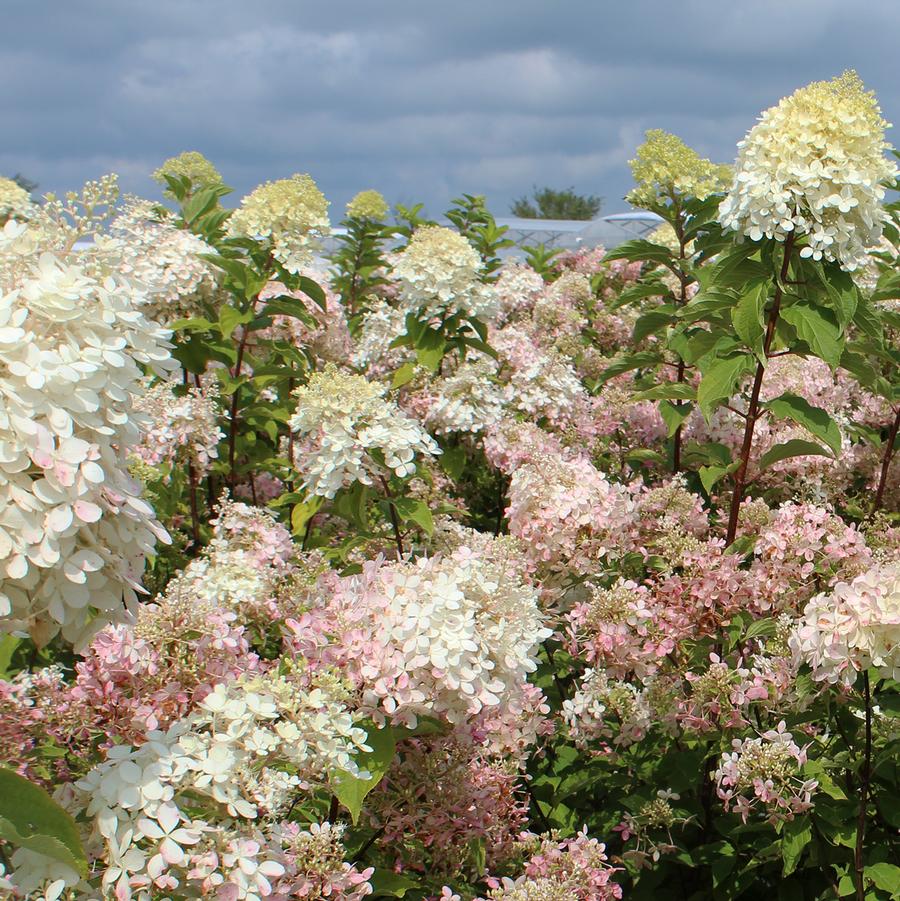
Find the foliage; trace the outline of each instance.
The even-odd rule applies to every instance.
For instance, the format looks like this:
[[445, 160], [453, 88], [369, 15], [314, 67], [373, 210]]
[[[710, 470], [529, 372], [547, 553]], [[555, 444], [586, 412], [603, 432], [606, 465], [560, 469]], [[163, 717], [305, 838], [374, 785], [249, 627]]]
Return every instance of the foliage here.
[[518, 217], [533, 219], [589, 220], [597, 217], [602, 207], [603, 198], [593, 195], [581, 195], [576, 193], [573, 188], [559, 190], [548, 187], [539, 188], [535, 187], [531, 198], [523, 197], [514, 201], [510, 208], [511, 215]]

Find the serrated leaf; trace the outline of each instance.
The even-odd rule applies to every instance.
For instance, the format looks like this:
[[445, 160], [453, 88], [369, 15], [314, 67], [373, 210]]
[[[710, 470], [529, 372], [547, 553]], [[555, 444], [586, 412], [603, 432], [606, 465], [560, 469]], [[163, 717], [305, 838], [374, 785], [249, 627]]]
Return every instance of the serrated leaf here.
[[727, 473], [727, 467], [716, 465], [702, 466], [698, 471], [699, 476], [702, 484], [707, 493], [710, 493], [715, 484]]
[[764, 318], [765, 305], [768, 295], [769, 283], [765, 281], [754, 285], [742, 295], [733, 309], [731, 315], [736, 334], [750, 349], [759, 360], [764, 356], [763, 340], [766, 328]]
[[403, 898], [409, 890], [420, 888], [419, 882], [402, 873], [397, 873], [383, 869], [377, 869], [373, 875], [369, 877], [368, 881], [371, 885], [375, 897], [384, 895]]
[[759, 467], [761, 471], [782, 460], [798, 456], [806, 456], [815, 455], [831, 457], [830, 453], [818, 444], [800, 439], [793, 439], [774, 446], [762, 456], [759, 462]]
[[684, 403], [679, 406], [677, 406], [668, 400], [662, 400], [659, 405], [660, 414], [667, 427], [667, 437], [671, 438], [688, 417], [693, 409], [692, 403]]
[[632, 341], [636, 344], [640, 343], [644, 338], [657, 333], [676, 321], [673, 306], [665, 305], [649, 311], [638, 318], [633, 329]]
[[390, 726], [379, 728], [373, 724], [368, 724], [366, 744], [373, 750], [356, 754], [355, 761], [360, 769], [370, 774], [367, 778], [360, 778], [345, 772], [334, 774], [331, 778], [330, 783], [334, 794], [350, 813], [353, 824], [357, 824], [364, 799], [379, 783], [389, 768], [394, 756], [396, 748], [395, 736]]
[[0, 767], [0, 837], [17, 846], [43, 854], [66, 865], [83, 877], [87, 875], [88, 865], [75, 822], [69, 814], [52, 799], [45, 790], [7, 768]]
[[831, 312], [808, 303], [796, 303], [783, 309], [781, 315], [784, 320], [794, 327], [799, 338], [805, 342], [813, 352], [833, 368], [839, 366], [844, 344], [840, 326]]
[[864, 877], [872, 881], [877, 888], [890, 893], [892, 899], [900, 897], [900, 867], [886, 862], [880, 862], [864, 867]]
[[841, 451], [842, 437], [838, 425], [825, 410], [812, 405], [802, 397], [791, 393], [785, 393], [763, 404], [777, 419], [791, 419], [821, 440], [830, 448], [836, 457]]
[[412, 362], [407, 362], [397, 369], [393, 374], [391, 383], [393, 389], [397, 389], [409, 383], [415, 377], [415, 366]]
[[414, 498], [402, 497], [394, 499], [393, 503], [400, 518], [405, 522], [410, 521], [420, 526], [430, 538], [434, 528], [433, 515], [425, 502]]
[[655, 351], [644, 351], [622, 357], [612, 362], [601, 374], [597, 382], [601, 384], [616, 376], [635, 369], [657, 365], [661, 358], [659, 353]]
[[666, 382], [637, 393], [632, 397], [632, 401], [657, 400], [678, 400], [691, 401], [696, 398], [696, 388], [684, 382]]
[[781, 844], [783, 864], [783, 875], [789, 875], [795, 870], [803, 852], [812, 839], [812, 828], [808, 817], [799, 816], [785, 824], [782, 834]]
[[236, 327], [240, 324], [245, 324], [249, 322], [253, 319], [253, 315], [252, 311], [242, 312], [229, 305], [224, 305], [220, 310], [218, 324], [218, 328], [223, 338], [227, 339], [231, 337]]
[[708, 422], [716, 407], [722, 402], [731, 398], [742, 375], [751, 370], [755, 364], [754, 358], [748, 355], [717, 360], [703, 372], [702, 378], [697, 391], [697, 402], [704, 416]]

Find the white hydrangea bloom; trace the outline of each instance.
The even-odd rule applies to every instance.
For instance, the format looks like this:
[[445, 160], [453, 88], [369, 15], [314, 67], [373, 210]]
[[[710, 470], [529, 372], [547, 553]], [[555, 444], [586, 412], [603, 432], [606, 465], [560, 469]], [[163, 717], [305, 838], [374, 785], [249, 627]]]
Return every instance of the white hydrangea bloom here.
[[189, 461], [195, 465], [198, 477], [205, 475], [214, 459], [218, 458], [218, 444], [224, 436], [218, 425], [217, 389], [215, 382], [203, 388], [191, 387], [186, 392], [175, 394], [177, 383], [167, 380], [159, 380], [147, 388], [145, 394], [136, 400], [135, 408], [148, 418], [149, 424], [144, 428], [142, 442], [136, 450], [138, 456], [146, 465], [157, 466], [164, 463], [175, 467], [176, 462]]
[[498, 301], [493, 287], [480, 282], [482, 261], [474, 247], [458, 232], [440, 226], [430, 226], [417, 229], [406, 248], [395, 257], [393, 264], [393, 274], [398, 284], [401, 305], [406, 312], [412, 312], [426, 319], [445, 319], [458, 314], [490, 320], [498, 310]]
[[142, 364], [162, 374], [174, 367], [167, 340], [169, 333], [142, 315], [143, 293], [116, 272], [93, 259], [90, 269], [43, 252], [26, 233], [11, 234], [8, 224], [3, 234], [9, 238], [0, 249], [0, 610], [2, 630], [26, 629], [41, 643], [61, 628], [66, 639], [80, 644], [107, 622], [122, 620], [134, 606], [146, 555], [153, 553], [156, 542], [169, 540], [127, 469], [127, 455], [140, 439], [141, 418], [132, 407], [144, 388]]
[[[101, 886], [118, 897], [132, 897], [132, 888], [148, 887], [170, 869], [186, 864], [189, 847], [229, 838], [236, 840], [235, 852], [243, 846], [247, 863], [241, 870], [249, 881], [244, 887], [260, 886], [258, 876], [277, 876], [284, 870], [255, 860], [260, 845], [237, 832], [244, 822], [258, 818], [260, 802], [268, 799], [277, 808], [286, 798], [274, 796], [279, 788], [287, 798], [311, 783], [323, 784], [336, 772], [365, 776], [354, 761], [357, 752], [369, 750], [366, 731], [358, 726], [359, 715], [348, 710], [345, 690], [335, 681], [304, 687], [292, 678], [268, 674], [217, 685], [191, 716], [172, 725], [166, 732], [152, 731], [138, 748], [120, 744], [109, 749], [107, 759], [75, 784], [75, 794], [69, 805], [73, 813], [92, 818], [91, 844], [105, 846], [106, 867]], [[221, 805], [233, 819], [226, 825], [191, 819], [184, 808], [197, 808], [198, 801]], [[233, 864], [223, 860], [226, 871]]]
[[306, 174], [295, 174], [291, 178], [265, 183], [243, 198], [240, 206], [228, 220], [228, 232], [235, 237], [271, 238], [273, 255], [290, 273], [298, 273], [313, 262], [313, 253], [318, 245], [318, 240], [329, 233], [328, 202], [311, 177]]
[[449, 556], [380, 566], [367, 575], [347, 580], [345, 599], [365, 601], [358, 612], [374, 630], [373, 641], [385, 649], [383, 654], [369, 654], [359, 662], [365, 686], [362, 700], [374, 710], [414, 721], [417, 713], [441, 714], [451, 722], [463, 722], [487, 708], [506, 703], [519, 696], [536, 664], [539, 644], [553, 633], [545, 626], [536, 590], [511, 565], [501, 541], [496, 556], [490, 553], [482, 556], [463, 546]]
[[849, 687], [854, 683], [857, 673], [871, 667], [877, 668], [884, 678], [900, 679], [900, 564], [895, 563], [874, 568], [858, 576], [849, 583], [839, 583], [830, 593], [817, 595], [809, 601], [790, 643], [795, 655], [811, 666], [814, 679], [831, 683], [842, 682]]
[[[385, 475], [388, 469], [401, 478], [415, 473], [416, 454], [431, 456], [441, 453], [439, 447], [420, 425], [383, 396], [386, 389], [359, 376], [342, 372], [330, 365], [324, 371], [312, 374], [308, 384], [297, 389], [298, 406], [289, 427], [306, 439], [306, 446], [298, 449], [297, 464], [304, 476], [304, 483], [314, 494], [330, 498], [341, 488], [357, 482], [370, 485], [375, 477]], [[384, 467], [371, 454], [375, 449], [383, 455]]]
[[151, 296], [149, 300], [149, 313], [163, 323], [202, 313], [202, 302], [211, 300], [218, 286], [218, 275], [213, 266], [200, 256], [215, 252], [203, 239], [160, 218], [149, 201], [131, 198], [123, 212], [112, 221], [108, 234], [96, 238], [95, 243], [98, 251], [112, 252], [120, 261], [118, 267], [124, 276], [143, 285]]
[[495, 382], [496, 365], [483, 358], [463, 362], [451, 375], [436, 380], [428, 389], [435, 394], [435, 399], [429, 408], [425, 421], [429, 429], [437, 434], [456, 432], [478, 433], [499, 422], [502, 416], [504, 400], [502, 390]]
[[354, 366], [361, 369], [388, 368], [396, 368], [408, 359], [412, 359], [412, 354], [407, 348], [390, 348], [390, 344], [398, 337], [405, 333], [405, 311], [382, 300], [377, 300], [365, 314], [354, 344], [352, 362]]
[[765, 237], [783, 241], [792, 231], [806, 240], [801, 256], [837, 261], [847, 270], [854, 270], [866, 260], [866, 249], [878, 244], [887, 215], [880, 204], [884, 196], [883, 182], [896, 176], [897, 166], [883, 155], [888, 146], [884, 139], [885, 125], [873, 93], [867, 91], [854, 71], [828, 82], [816, 82], [799, 90], [762, 114], [759, 122], [740, 143], [732, 187], [718, 210], [721, 224], [757, 241]]

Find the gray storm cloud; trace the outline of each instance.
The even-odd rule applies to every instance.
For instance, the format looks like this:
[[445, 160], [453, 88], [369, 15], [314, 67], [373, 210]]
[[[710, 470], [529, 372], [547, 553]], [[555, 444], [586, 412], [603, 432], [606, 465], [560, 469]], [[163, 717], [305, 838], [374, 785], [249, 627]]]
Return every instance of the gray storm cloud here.
[[250, 4], [228, 0], [156, 3], [86, 0], [77, 4], [7, 4], [0, 47], [1, 111], [5, 128], [0, 155], [0, 173], [20, 172], [40, 183], [40, 190], [62, 191], [107, 171], [118, 171], [125, 190], [159, 196], [149, 174], [162, 159], [189, 148], [203, 151], [241, 195], [261, 181], [308, 170], [339, 210], [357, 190], [375, 186], [394, 202], [423, 201], [435, 215], [459, 192], [485, 193], [496, 213], [505, 213], [512, 198], [544, 184], [604, 195], [608, 212], [626, 208], [621, 198], [631, 185], [627, 162], [646, 128], [665, 127], [714, 160], [731, 161], [736, 143], [763, 109], [800, 85], [855, 67], [878, 95], [888, 120], [900, 104], [893, 63], [900, 4], [888, 0], [849, 5], [839, 0], [721, 4], [713, 0], [635, 0], [629, 4], [495, 0], [454, 3], [370, 2], [314, 3], [280, 0]]

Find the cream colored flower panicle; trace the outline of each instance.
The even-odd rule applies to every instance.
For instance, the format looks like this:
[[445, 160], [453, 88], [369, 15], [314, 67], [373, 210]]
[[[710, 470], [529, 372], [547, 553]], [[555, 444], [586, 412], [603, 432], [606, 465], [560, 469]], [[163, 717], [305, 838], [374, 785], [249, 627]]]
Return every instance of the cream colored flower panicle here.
[[[193, 190], [205, 187], [221, 184], [223, 180], [221, 175], [213, 164], [202, 154], [196, 151], [188, 151], [166, 160], [153, 174], [153, 178], [161, 184], [166, 185], [166, 176], [173, 177], [186, 177], [191, 181]], [[164, 194], [171, 196], [168, 190]]]
[[676, 136], [659, 129], [647, 131], [645, 142], [637, 149], [635, 158], [629, 162], [636, 186], [625, 198], [635, 206], [648, 208], [680, 198], [687, 197], [703, 199], [726, 188], [731, 176], [731, 167], [724, 165], [716, 164], [700, 156]]
[[490, 319], [497, 312], [498, 302], [494, 290], [480, 281], [482, 262], [476, 250], [462, 235], [448, 228], [427, 225], [414, 233], [407, 247], [397, 256], [393, 270], [398, 283], [401, 302], [407, 312], [415, 312], [428, 318], [435, 317], [443, 318], [459, 313], [476, 316], [483, 319]]
[[29, 193], [13, 180], [0, 176], [0, 226], [9, 219], [28, 219], [33, 205]]
[[[386, 475], [389, 469], [399, 477], [414, 474], [416, 454], [431, 456], [441, 453], [437, 444], [417, 423], [384, 397], [385, 388], [357, 375], [341, 372], [331, 365], [323, 371], [312, 375], [308, 384], [296, 390], [298, 406], [289, 426], [306, 440], [299, 449], [297, 462], [304, 476], [304, 483], [315, 495], [331, 498], [341, 488], [357, 482], [370, 485], [374, 477]], [[384, 459], [384, 466], [372, 454], [376, 449]]]
[[328, 202], [311, 177], [306, 174], [296, 174], [290, 178], [265, 183], [243, 198], [240, 206], [229, 219], [228, 230], [232, 236], [271, 239], [273, 256], [291, 273], [296, 273], [311, 263], [319, 239], [329, 233]]
[[383, 220], [387, 215], [389, 208], [387, 203], [382, 194], [375, 190], [365, 190], [356, 194], [347, 205], [347, 216], [357, 218], [365, 218], [375, 220]]
[[119, 215], [111, 222], [108, 234], [94, 239], [98, 250], [112, 251], [119, 259], [122, 273], [146, 288], [150, 297], [146, 312], [161, 323], [206, 313], [205, 304], [214, 300], [219, 284], [217, 270], [201, 256], [214, 253], [213, 248], [198, 236], [185, 229], [179, 228], [157, 214], [151, 202], [131, 197]]
[[873, 93], [866, 90], [855, 72], [849, 71], [831, 81], [812, 83], [763, 113], [758, 123], [740, 143], [734, 181], [718, 212], [721, 224], [757, 241], [765, 237], [782, 241], [792, 232], [804, 240], [801, 256], [836, 261], [845, 269], [853, 270], [866, 260], [866, 249], [879, 243], [886, 214], [880, 205], [885, 192], [882, 182], [895, 176], [898, 168], [883, 155], [888, 146], [884, 139], [885, 122]]
[[162, 374], [174, 366], [167, 341], [169, 333], [142, 315], [142, 291], [121, 276], [109, 259], [74, 253], [67, 257], [45, 252], [44, 234], [9, 221], [0, 240], [0, 631], [27, 630], [41, 644], [61, 629], [67, 639], [80, 644], [107, 622], [123, 620], [135, 606], [146, 556], [153, 553], [157, 540], [169, 540], [127, 469], [128, 450], [140, 441], [140, 416], [133, 410], [134, 399], [144, 391], [142, 366]]

